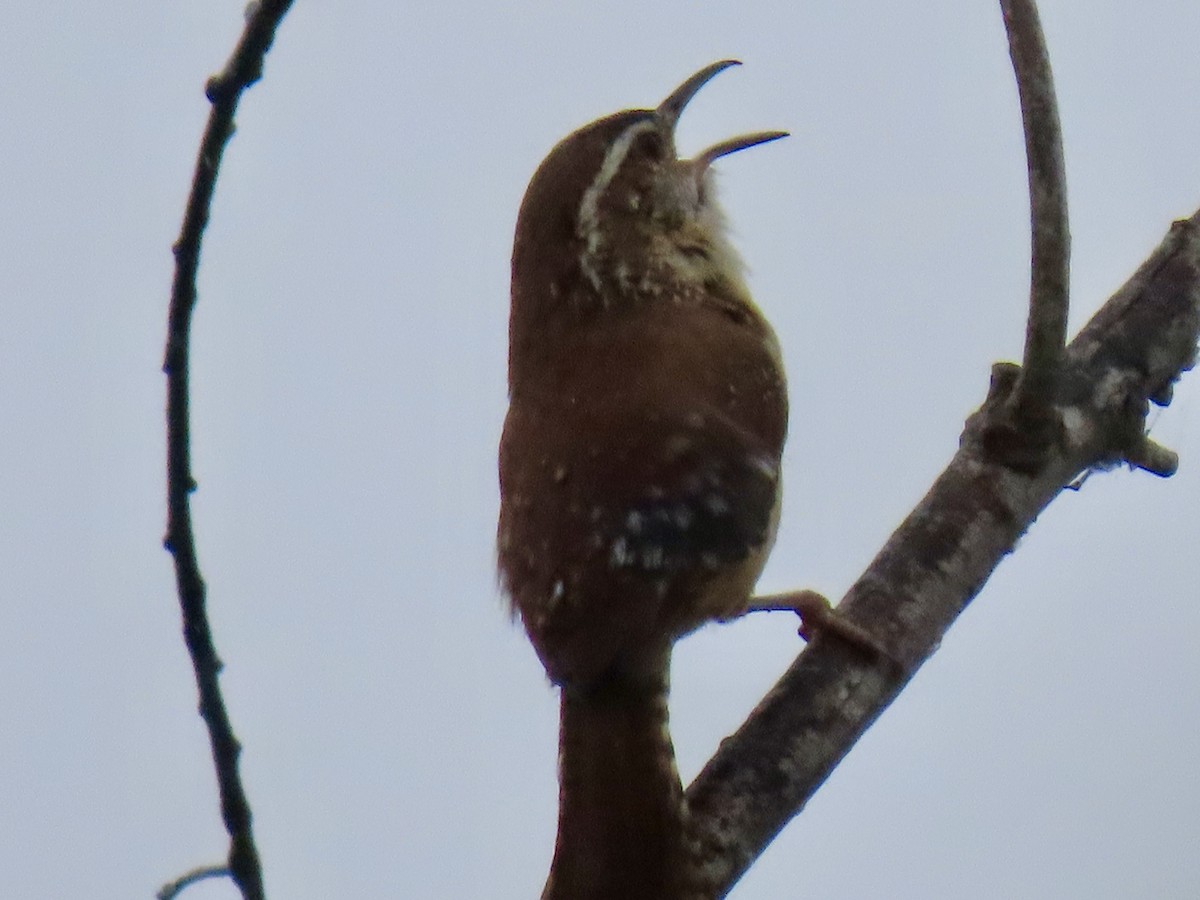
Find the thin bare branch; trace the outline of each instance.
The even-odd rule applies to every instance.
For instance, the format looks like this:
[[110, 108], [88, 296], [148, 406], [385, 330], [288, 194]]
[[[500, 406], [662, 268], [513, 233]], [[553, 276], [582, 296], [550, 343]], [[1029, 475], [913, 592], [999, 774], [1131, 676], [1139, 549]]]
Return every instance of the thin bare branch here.
[[262, 0], [247, 7], [246, 26], [233, 53], [221, 73], [209, 80], [205, 90], [212, 107], [200, 148], [180, 235], [174, 247], [176, 265], [170, 302], [164, 368], [167, 378], [167, 487], [168, 521], [164, 544], [173, 556], [186, 645], [191, 657], [198, 688], [200, 713], [208, 728], [219, 788], [222, 816], [230, 837], [229, 870], [246, 900], [262, 900], [264, 892], [261, 868], [251, 826], [252, 814], [237, 770], [240, 748], [223, 701], [218, 678], [221, 665], [214, 646], [205, 604], [205, 586], [199, 568], [190, 511], [190, 495], [196, 486], [191, 472], [189, 405], [189, 338], [201, 244], [222, 155], [234, 128], [234, 115], [242, 92], [261, 77], [263, 60], [281, 20], [291, 6], [291, 0]]
[[[1177, 224], [1158, 249], [1082, 330], [1064, 354], [1058, 409], [1065, 431], [1036, 473], [1024, 475], [995, 460], [982, 446], [991, 418], [1006, 413], [1016, 381], [1010, 367], [997, 367], [986, 404], [967, 423], [958, 452], [926, 496], [895, 533], [839, 606], [838, 612], [887, 644], [900, 669], [879, 658], [874, 660], [841, 641], [818, 638], [799, 657], [735, 735], [724, 743], [687, 791], [709, 897], [722, 897], [790, 818], [797, 814], [831, 771], [937, 647], [950, 626], [1040, 512], [1062, 489], [1076, 485], [1079, 473], [1146, 456], [1144, 425], [1150, 402], [1166, 403], [1172, 383], [1193, 364], [1200, 331], [1200, 214]], [[1170, 462], [1160, 454], [1152, 462]]]
[[228, 877], [232, 874], [226, 865], [198, 867], [186, 873], [179, 878], [163, 886], [156, 894], [156, 900], [174, 900], [188, 887], [201, 881], [215, 878]]
[[1068, 313], [1070, 241], [1062, 137], [1052, 73], [1035, 0], [1000, 0], [1014, 72], [1018, 87], [1026, 147], [1031, 212], [1032, 260], [1030, 303], [1022, 375], [1016, 409], [1045, 409], [1055, 402], [1055, 387], [1065, 343]]

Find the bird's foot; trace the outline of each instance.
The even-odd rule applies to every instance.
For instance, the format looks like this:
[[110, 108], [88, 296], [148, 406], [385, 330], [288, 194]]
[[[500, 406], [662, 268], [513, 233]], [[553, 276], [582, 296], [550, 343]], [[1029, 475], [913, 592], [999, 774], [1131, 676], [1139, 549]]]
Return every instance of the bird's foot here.
[[813, 590], [800, 590], [790, 592], [751, 598], [744, 612], [775, 611], [792, 611], [802, 620], [798, 633], [806, 641], [811, 641], [819, 632], [832, 633], [870, 655], [890, 660], [894, 657], [873, 634], [839, 614], [825, 596]]

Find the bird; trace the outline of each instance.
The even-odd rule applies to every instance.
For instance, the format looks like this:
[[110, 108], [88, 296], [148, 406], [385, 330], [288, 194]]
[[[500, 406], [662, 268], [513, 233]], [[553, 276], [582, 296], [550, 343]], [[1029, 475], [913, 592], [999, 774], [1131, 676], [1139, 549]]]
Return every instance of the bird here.
[[496, 541], [500, 582], [560, 698], [558, 833], [543, 900], [681, 900], [695, 896], [685, 802], [668, 727], [669, 666], [673, 643], [708, 622], [728, 620], [760, 607], [800, 612], [805, 636], [827, 629], [864, 646], [872, 644], [813, 591], [800, 591], [754, 601], [753, 590], [774, 541], [781, 507], [781, 458], [788, 425], [787, 389], [779, 341], [747, 288], [743, 263], [729, 239], [711, 168], [716, 159], [788, 136], [784, 131], [760, 131], [721, 141], [689, 158], [679, 158], [674, 136], [681, 114], [704, 84], [739, 61], [722, 59], [697, 71], [654, 108], [623, 110], [586, 124], [557, 143], [533, 174], [518, 212], [512, 256], [508, 370], [509, 404], [499, 447], [500, 508]]

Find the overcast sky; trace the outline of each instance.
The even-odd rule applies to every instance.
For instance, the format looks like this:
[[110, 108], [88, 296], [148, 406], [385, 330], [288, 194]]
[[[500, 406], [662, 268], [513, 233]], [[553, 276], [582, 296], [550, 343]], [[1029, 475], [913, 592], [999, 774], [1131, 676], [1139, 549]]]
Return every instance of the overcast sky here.
[[[734, 55], [747, 63], [708, 85], [682, 120], [684, 153], [749, 130], [788, 128], [792, 139], [720, 161], [722, 195], [758, 301], [778, 331], [790, 375], [792, 410], [782, 530], [762, 588], [812, 587], [840, 597], [954, 452], [963, 419], [983, 400], [991, 362], [1020, 356], [1028, 273], [1027, 197], [1016, 96], [996, 2], [730, 2], [453, 4], [298, 0], [237, 120], [205, 245], [193, 345], [197, 541], [272, 898], [535, 898], [546, 874], [555, 826], [556, 700], [521, 632], [510, 624], [494, 583], [495, 447], [504, 411], [508, 264], [515, 213], [529, 175], [556, 140], [581, 123], [627, 106], [652, 106], [702, 64]], [[174, 241], [207, 108], [202, 84], [225, 60], [243, 22], [239, 0], [53, 1], [11, 8], [0, 31], [0, 197], [0, 895], [25, 898], [149, 898], [162, 882], [225, 853], [208, 750], [183, 642], [164, 532], [161, 356]], [[1194, 898], [1200, 878], [1200, 552], [1200, 376], [1190, 376], [1153, 432], [1183, 457], [1173, 480], [1116, 470], [1056, 500], [954, 628], [937, 654], [734, 891], [732, 898]], [[1073, 236], [1073, 327], [1082, 323], [1200, 199], [1200, 5], [1193, 0], [1042, 0], [1065, 126]], [[800, 649], [791, 617], [764, 616], [687, 638], [676, 653], [673, 734], [688, 780]], [[236, 897], [228, 883], [192, 888], [189, 900]]]

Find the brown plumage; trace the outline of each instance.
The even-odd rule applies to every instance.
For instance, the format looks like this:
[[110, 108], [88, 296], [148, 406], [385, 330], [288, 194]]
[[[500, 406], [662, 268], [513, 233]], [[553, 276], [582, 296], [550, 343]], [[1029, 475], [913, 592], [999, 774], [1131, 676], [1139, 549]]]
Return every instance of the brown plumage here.
[[672, 136], [679, 113], [701, 85], [732, 62], [721, 62], [696, 73], [655, 110], [624, 111], [587, 125], [556, 146], [533, 177], [519, 213], [513, 256], [509, 373], [510, 404], [500, 448], [501, 507], [498, 536], [501, 579], [551, 680], [562, 688], [559, 834], [545, 899], [609, 898], [666, 900], [688, 896], [684, 805], [667, 726], [667, 677], [673, 641], [707, 622], [743, 613], [774, 538], [780, 497], [779, 468], [787, 421], [786, 389], [776, 338], [749, 295], [716, 207], [708, 164], [721, 155], [783, 136], [772, 131], [723, 142], [691, 160], [677, 159]]

